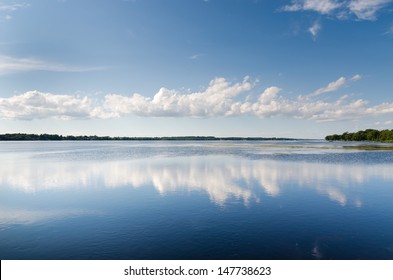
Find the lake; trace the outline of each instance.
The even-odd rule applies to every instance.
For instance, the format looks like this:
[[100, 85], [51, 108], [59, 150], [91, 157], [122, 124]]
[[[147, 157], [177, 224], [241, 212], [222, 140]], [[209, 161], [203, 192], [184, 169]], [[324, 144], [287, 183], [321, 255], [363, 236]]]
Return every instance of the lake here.
[[128, 141], [0, 142], [0, 259], [239, 259], [393, 259], [393, 144], [350, 143], [300, 140], [296, 141]]

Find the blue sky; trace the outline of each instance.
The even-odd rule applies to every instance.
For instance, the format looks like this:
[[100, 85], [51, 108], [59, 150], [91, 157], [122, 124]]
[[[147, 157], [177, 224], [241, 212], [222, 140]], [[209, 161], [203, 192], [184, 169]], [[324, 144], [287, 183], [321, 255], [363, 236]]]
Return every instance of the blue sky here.
[[0, 0], [0, 133], [14, 132], [125, 136], [210, 135], [221, 136], [247, 136], [321, 138], [328, 134], [371, 128], [393, 129], [393, 0], [166, 0], [100, 0], [49, 0], [23, 1]]

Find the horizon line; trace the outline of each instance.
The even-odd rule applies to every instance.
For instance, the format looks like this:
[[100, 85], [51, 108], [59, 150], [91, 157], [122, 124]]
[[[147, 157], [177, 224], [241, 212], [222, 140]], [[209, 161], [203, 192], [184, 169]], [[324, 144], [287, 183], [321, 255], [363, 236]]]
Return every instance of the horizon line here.
[[273, 136], [269, 137], [255, 136], [224, 136], [202, 135], [184, 135], [162, 136], [111, 136], [105, 135], [101, 136], [95, 135], [71, 135], [53, 134], [43, 133], [39, 134], [35, 133], [5, 133], [0, 135], [0, 141], [24, 141], [37, 141], [41, 140], [43, 141], [48, 140], [52, 141], [59, 140], [57, 141], [68, 140], [127, 140], [206, 140], [204, 141], [213, 140], [324, 140], [322, 139], [309, 139], [305, 138], [283, 137], [279, 137]]

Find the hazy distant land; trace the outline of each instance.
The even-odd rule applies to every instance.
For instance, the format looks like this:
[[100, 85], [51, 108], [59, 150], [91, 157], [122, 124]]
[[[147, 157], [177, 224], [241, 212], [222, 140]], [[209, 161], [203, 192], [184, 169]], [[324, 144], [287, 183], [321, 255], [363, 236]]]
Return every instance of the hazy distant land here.
[[0, 141], [103, 141], [101, 140], [110, 141], [148, 141], [150, 140], [157, 141], [161, 140], [166, 141], [190, 140], [195, 141], [213, 141], [224, 140], [239, 141], [243, 140], [247, 141], [270, 140], [298, 140], [293, 138], [264, 137], [226, 137], [204, 136], [181, 136], [159, 137], [121, 137], [99, 136], [94, 135], [92, 136], [77, 136], [69, 135], [65, 136], [56, 134], [37, 134], [15, 133], [9, 133], [5, 134], [0, 134]]

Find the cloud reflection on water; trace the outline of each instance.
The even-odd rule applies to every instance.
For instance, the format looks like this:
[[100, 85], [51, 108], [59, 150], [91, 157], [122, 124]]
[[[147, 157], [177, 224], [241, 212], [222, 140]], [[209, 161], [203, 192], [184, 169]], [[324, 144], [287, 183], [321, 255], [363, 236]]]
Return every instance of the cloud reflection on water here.
[[372, 165], [355, 165], [286, 161], [258, 160], [221, 156], [203, 156], [186, 157], [154, 158], [122, 161], [63, 161], [55, 162], [48, 160], [29, 159], [21, 161], [8, 160], [0, 170], [0, 187], [8, 186], [29, 193], [51, 190], [107, 187], [105, 188], [128, 187], [139, 188], [152, 185], [160, 194], [165, 195], [172, 192], [185, 191], [194, 191], [207, 193], [211, 200], [220, 205], [224, 205], [228, 199], [233, 198], [241, 199], [246, 205], [252, 200], [259, 201], [264, 194], [273, 197], [278, 196], [285, 193], [286, 189], [295, 187], [312, 189], [343, 206], [351, 204], [359, 208], [364, 204], [357, 191], [364, 183], [377, 179], [393, 181], [393, 174], [391, 165], [386, 164]]
[[13, 224], [32, 224], [37, 223], [43, 221], [47, 222], [49, 220], [57, 220], [61, 219], [65, 217], [73, 217], [89, 215], [96, 215], [97, 213], [89, 210], [67, 209], [55, 210], [57, 209], [42, 210], [22, 209], [6, 207], [0, 207], [0, 230], [2, 225]]

